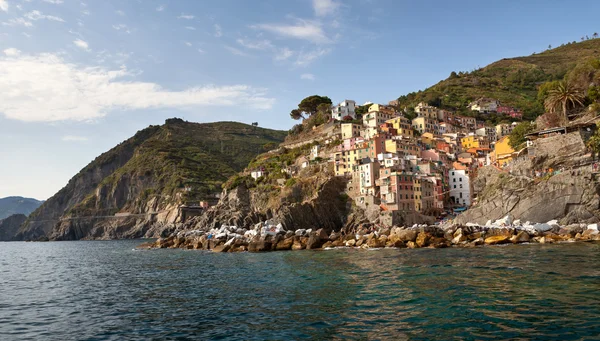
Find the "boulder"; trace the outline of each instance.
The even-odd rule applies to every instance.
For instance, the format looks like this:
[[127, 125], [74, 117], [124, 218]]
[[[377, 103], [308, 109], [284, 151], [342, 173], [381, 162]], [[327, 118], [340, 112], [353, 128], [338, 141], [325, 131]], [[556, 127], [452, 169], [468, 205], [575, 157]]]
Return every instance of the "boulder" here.
[[417, 236], [415, 242], [419, 247], [423, 247], [427, 246], [429, 241], [431, 237], [429, 234], [422, 232], [420, 232]]
[[417, 237], [417, 232], [413, 230], [405, 229], [398, 231], [397, 234], [400, 240], [404, 242], [415, 241]]
[[345, 245], [348, 247], [354, 247], [356, 244], [356, 240], [354, 239], [350, 239], [345, 242]]
[[506, 235], [495, 235], [485, 239], [484, 242], [487, 245], [494, 245], [507, 243], [511, 240], [509, 240], [510, 237]]
[[259, 252], [270, 251], [272, 248], [272, 243], [269, 241], [262, 241], [258, 240], [260, 241], [253, 241], [248, 244], [248, 251], [253, 252]]
[[471, 244], [475, 246], [484, 245], [485, 241], [484, 242], [484, 238], [480, 237], [476, 239], [471, 242]]
[[407, 243], [407, 247], [412, 249], [417, 248], [418, 248], [418, 246], [415, 242], [411, 241], [410, 241], [408, 242]]
[[231, 246], [230, 244], [224, 243], [226, 244], [221, 244], [217, 246], [210, 251], [214, 252], [227, 252], [230, 250]]
[[519, 231], [518, 233], [510, 238], [510, 241], [513, 243], [521, 243], [528, 242], [530, 241], [530, 237], [528, 233], [524, 231]]
[[307, 249], [316, 249], [321, 248], [324, 243], [328, 241], [328, 236], [326, 232], [322, 229], [310, 233], [306, 246]]
[[383, 239], [375, 237], [374, 237], [369, 239], [368, 238], [366, 245], [370, 248], [380, 248], [385, 247], [385, 243], [386, 239], [381, 240]]
[[299, 237], [295, 238], [292, 246], [292, 250], [301, 250], [306, 248], [306, 241], [309, 239], [305, 237]]
[[455, 244], [460, 244], [467, 241], [467, 237], [462, 234], [458, 234], [452, 239], [451, 243], [457, 245]]
[[294, 238], [292, 237], [289, 238], [285, 238], [277, 243], [275, 249], [276, 250], [280, 251], [281, 250], [291, 250], [294, 243]]

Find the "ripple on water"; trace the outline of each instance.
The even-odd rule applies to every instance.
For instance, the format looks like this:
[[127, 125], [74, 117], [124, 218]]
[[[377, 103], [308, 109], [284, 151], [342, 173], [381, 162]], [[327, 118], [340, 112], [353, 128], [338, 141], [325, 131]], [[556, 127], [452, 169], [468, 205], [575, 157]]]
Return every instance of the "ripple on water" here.
[[141, 241], [115, 241], [111, 242], [30, 243], [4, 243], [0, 253], [0, 340], [53, 340], [221, 339], [226, 340], [353, 339], [397, 340], [402, 339], [544, 339], [567, 340], [594, 338], [600, 335], [600, 295], [599, 244], [531, 245], [520, 247], [424, 250], [398, 250], [382, 249], [371, 252], [349, 248], [337, 248], [323, 252], [313, 251], [268, 253], [219, 254], [178, 250], [155, 250], [140, 252], [134, 248]]

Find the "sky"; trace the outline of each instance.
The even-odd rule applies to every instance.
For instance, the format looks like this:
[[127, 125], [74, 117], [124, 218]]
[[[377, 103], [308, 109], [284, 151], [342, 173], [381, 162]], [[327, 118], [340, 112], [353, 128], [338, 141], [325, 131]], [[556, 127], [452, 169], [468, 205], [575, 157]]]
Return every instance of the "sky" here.
[[447, 77], [453, 71], [471, 71], [502, 58], [527, 55], [600, 31], [597, 15], [600, 11], [599, 1], [518, 0], [456, 1], [354, 0], [83, 0], [0, 0], [0, 197], [19, 196], [47, 199], [67, 184], [68, 180], [96, 157], [149, 125], [163, 124], [166, 118], [176, 117], [195, 122], [227, 121], [256, 122], [263, 127], [288, 130], [295, 123], [288, 114], [304, 97], [316, 94], [329, 96], [336, 103], [350, 98], [358, 102], [386, 103], [404, 94], [428, 87]]

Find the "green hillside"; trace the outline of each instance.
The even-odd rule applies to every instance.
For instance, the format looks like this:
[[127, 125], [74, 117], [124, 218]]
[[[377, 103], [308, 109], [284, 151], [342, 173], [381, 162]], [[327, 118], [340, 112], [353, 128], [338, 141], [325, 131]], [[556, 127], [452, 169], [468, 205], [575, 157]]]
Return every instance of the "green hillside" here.
[[99, 156], [71, 179], [67, 185], [40, 206], [20, 229], [19, 239], [36, 239], [49, 233], [60, 217], [77, 217], [111, 215], [120, 212], [138, 213], [159, 211], [171, 205], [214, 199], [222, 190], [221, 185], [231, 176], [241, 171], [256, 156], [265, 151], [265, 145], [271, 148], [285, 140], [287, 132], [256, 127], [236, 122], [192, 123], [177, 119], [168, 119], [164, 125], [149, 127], [138, 132], [132, 137]]
[[592, 60], [600, 58], [600, 39], [592, 39], [576, 43], [574, 42], [530, 56], [503, 59], [480, 69], [470, 72], [452, 72], [450, 77], [424, 90], [398, 97], [399, 108], [412, 107], [423, 101], [442, 108], [467, 113], [467, 103], [482, 97], [488, 97], [500, 100], [503, 105], [513, 106], [522, 110], [525, 118], [531, 119], [545, 112], [542, 103], [538, 98], [538, 87], [545, 82], [563, 79], [576, 69], [585, 68]]

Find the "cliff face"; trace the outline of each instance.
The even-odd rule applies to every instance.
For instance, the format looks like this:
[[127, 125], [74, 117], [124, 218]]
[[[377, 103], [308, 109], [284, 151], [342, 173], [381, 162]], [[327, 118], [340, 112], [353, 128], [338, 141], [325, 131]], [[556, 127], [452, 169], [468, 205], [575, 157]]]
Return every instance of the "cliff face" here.
[[27, 218], [24, 214], [16, 214], [8, 217], [4, 219], [0, 220], [0, 241], [11, 241], [15, 240], [16, 235], [19, 228]]
[[339, 231], [349, 223], [353, 223], [348, 218], [352, 208], [351, 204], [343, 193], [347, 182], [340, 178], [331, 177], [318, 180], [313, 184], [316, 189], [314, 195], [297, 202], [290, 203], [283, 198], [272, 204], [265, 204], [265, 193], [255, 188], [250, 189], [244, 184], [223, 192], [222, 198], [218, 204], [211, 208], [203, 215], [193, 219], [186, 223], [184, 229], [207, 230], [225, 225], [241, 227], [247, 229], [258, 223], [270, 220], [280, 223], [285, 230], [292, 230], [312, 228], [317, 229], [322, 228], [328, 231]]
[[[474, 190], [478, 197], [477, 204], [458, 217], [456, 221], [462, 224], [469, 222], [481, 224], [499, 219], [510, 213], [513, 218], [534, 222], [545, 222], [555, 219], [564, 225], [575, 223], [597, 223], [600, 219], [600, 184], [597, 174], [592, 174], [592, 166], [580, 133], [571, 133], [536, 141], [532, 149], [533, 159], [515, 162], [509, 172], [503, 172], [491, 167], [483, 167], [474, 183]], [[551, 175], [535, 174], [551, 168], [555, 174]]]
[[190, 123], [177, 119], [169, 119], [164, 126], [152, 126], [139, 132], [133, 137], [100, 156], [71, 179], [68, 184], [33, 213], [20, 229], [17, 238], [27, 240], [47, 237], [54, 240], [137, 238], [159, 236], [163, 231], [173, 229], [174, 224], [181, 221], [180, 205], [188, 203], [196, 206], [201, 200], [216, 201], [223, 182], [240, 170], [269, 143], [278, 143], [284, 140], [285, 132], [265, 129], [232, 122], [223, 122], [203, 124]]

